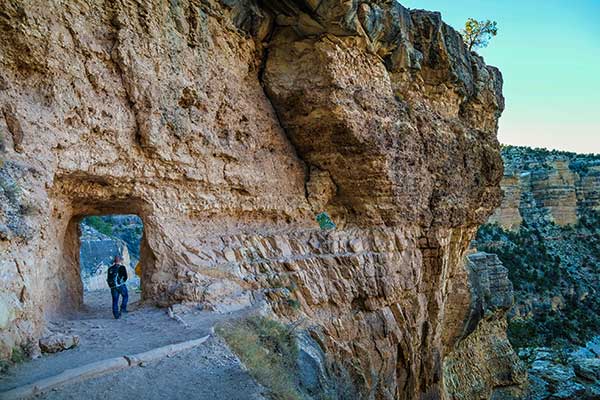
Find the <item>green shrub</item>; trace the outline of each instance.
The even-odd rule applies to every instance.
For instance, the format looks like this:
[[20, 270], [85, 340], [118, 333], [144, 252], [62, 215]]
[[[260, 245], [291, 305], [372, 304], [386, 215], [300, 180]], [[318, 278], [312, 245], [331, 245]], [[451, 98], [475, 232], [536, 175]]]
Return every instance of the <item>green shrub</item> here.
[[22, 348], [18, 347], [14, 347], [12, 351], [11, 358], [11, 362], [14, 364], [22, 363], [26, 360], [26, 356], [25, 353]]
[[113, 231], [113, 226], [109, 223], [105, 221], [102, 217], [98, 216], [90, 216], [83, 219], [84, 224], [89, 226], [106, 235], [112, 235]]
[[[479, 229], [474, 244], [478, 250], [496, 254], [507, 269], [515, 290], [515, 300], [517, 307], [524, 306], [527, 311], [532, 313], [532, 318], [526, 320], [515, 318], [509, 320], [509, 338], [515, 347], [550, 346], [568, 343], [572, 345], [581, 345], [595, 335], [600, 325], [600, 299], [593, 284], [600, 270], [600, 213], [589, 210], [581, 210], [578, 224], [563, 227], [547, 222], [528, 224], [524, 222], [517, 232], [507, 231], [496, 224], [486, 224]], [[563, 299], [565, 305], [552, 308], [550, 303], [555, 296]], [[527, 300], [533, 297], [537, 299], [533, 304]], [[588, 296], [582, 298], [579, 294], [588, 292]]]

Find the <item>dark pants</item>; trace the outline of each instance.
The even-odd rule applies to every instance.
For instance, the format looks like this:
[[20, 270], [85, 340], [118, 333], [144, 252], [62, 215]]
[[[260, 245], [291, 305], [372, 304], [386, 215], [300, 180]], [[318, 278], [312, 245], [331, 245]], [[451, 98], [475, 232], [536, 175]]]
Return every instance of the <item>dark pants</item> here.
[[[113, 316], [118, 319], [122, 311], [123, 312], [127, 312], [128, 293], [126, 285], [122, 285], [115, 288], [111, 288]], [[119, 312], [119, 296], [122, 296], [122, 300], [120, 310], [121, 312]]]

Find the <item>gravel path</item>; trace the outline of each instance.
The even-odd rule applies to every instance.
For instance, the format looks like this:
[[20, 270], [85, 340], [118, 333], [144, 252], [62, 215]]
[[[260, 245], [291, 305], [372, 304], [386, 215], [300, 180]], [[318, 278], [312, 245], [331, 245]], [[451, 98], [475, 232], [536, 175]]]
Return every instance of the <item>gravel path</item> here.
[[131, 368], [126, 370], [62, 387], [34, 399], [55, 400], [111, 400], [116, 399], [171, 400], [264, 400], [263, 390], [242, 368], [238, 360], [220, 340], [212, 338], [202, 346], [142, 367]]
[[[53, 330], [79, 335], [81, 343], [77, 348], [50, 355], [18, 365], [0, 377], [0, 392], [56, 375], [67, 369], [110, 358], [147, 351], [155, 348], [207, 336], [217, 322], [237, 317], [245, 311], [231, 314], [220, 314], [182, 307], [176, 310], [179, 316], [187, 323], [188, 328], [166, 315], [166, 310], [141, 304], [138, 295], [132, 290], [130, 294], [129, 314], [118, 320], [112, 318], [110, 291], [104, 290], [86, 294], [84, 309], [69, 318], [52, 322]], [[124, 392], [133, 396], [143, 394], [142, 399], [261, 399], [260, 389], [241, 367], [239, 363], [223, 343], [212, 338], [205, 345], [144, 367], [131, 368], [121, 372], [63, 387], [41, 398], [62, 399], [115, 399], [126, 398]], [[231, 386], [231, 393], [224, 390], [224, 386]], [[222, 398], [219, 393], [229, 393]]]

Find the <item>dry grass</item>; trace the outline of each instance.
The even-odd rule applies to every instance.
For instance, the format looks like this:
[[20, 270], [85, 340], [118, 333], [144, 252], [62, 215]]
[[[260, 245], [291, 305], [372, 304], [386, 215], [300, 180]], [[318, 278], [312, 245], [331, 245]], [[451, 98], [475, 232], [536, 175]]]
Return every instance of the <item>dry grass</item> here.
[[283, 324], [267, 318], [255, 316], [221, 325], [217, 327], [217, 332], [227, 343], [247, 368], [251, 376], [258, 382], [269, 390], [272, 398], [279, 400], [299, 400], [305, 398], [298, 389], [294, 374], [298, 352], [298, 348], [292, 330]]

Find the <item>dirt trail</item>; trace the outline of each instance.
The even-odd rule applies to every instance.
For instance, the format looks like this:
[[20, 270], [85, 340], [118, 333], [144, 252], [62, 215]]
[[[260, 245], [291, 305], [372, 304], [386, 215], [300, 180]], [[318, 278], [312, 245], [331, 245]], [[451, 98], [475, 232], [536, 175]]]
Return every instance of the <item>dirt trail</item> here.
[[[66, 319], [53, 321], [53, 329], [80, 336], [80, 344], [77, 348], [50, 355], [18, 365], [0, 378], [0, 400], [1, 392], [59, 374], [66, 369], [82, 366], [89, 363], [123, 355], [139, 353], [170, 344], [199, 338], [208, 335], [217, 322], [237, 317], [245, 311], [226, 315], [202, 311], [198, 309], [182, 309], [179, 314], [188, 327], [169, 317], [165, 310], [141, 304], [138, 295], [131, 289], [129, 313], [119, 320], [113, 319], [110, 306], [111, 300], [109, 290], [86, 293], [84, 309]], [[142, 367], [138, 367], [62, 387], [36, 398], [61, 399], [122, 399], [129, 395], [149, 399], [262, 399], [262, 389], [245, 372], [237, 359], [219, 339], [211, 338], [206, 345]]]
[[35, 399], [53, 400], [110, 400], [114, 399], [167, 400], [265, 400], [264, 391], [242, 368], [238, 360], [221, 341], [211, 338], [206, 344], [192, 350], [186, 351], [143, 367], [137, 367], [62, 387], [40, 396], [36, 396]]

